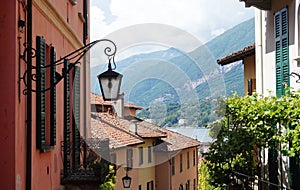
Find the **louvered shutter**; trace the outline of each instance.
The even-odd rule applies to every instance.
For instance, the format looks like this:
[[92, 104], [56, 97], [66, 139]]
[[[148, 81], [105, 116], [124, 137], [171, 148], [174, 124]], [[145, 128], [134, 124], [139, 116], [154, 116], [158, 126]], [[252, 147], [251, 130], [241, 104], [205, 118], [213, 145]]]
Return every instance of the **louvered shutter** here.
[[74, 133], [73, 134], [73, 147], [74, 145], [73, 152], [73, 160], [74, 158], [73, 167], [75, 168], [79, 168], [80, 166], [80, 67], [76, 66], [74, 68], [73, 93], [73, 113], [74, 117], [73, 128]]
[[51, 47], [50, 52], [50, 62], [51, 66], [50, 73], [50, 86], [53, 87], [50, 91], [50, 145], [53, 146], [56, 144], [56, 85], [55, 87], [56, 79], [56, 67], [55, 63], [56, 59], [56, 52], [54, 48], [55, 47]]
[[46, 146], [46, 91], [45, 93], [46, 85], [46, 67], [45, 69], [46, 63], [46, 46], [45, 39], [37, 35], [36, 40], [36, 79], [37, 77], [36, 84], [36, 145], [38, 149], [43, 150]]
[[66, 177], [69, 174], [70, 170], [70, 75], [68, 69], [70, 62], [69, 64], [69, 60], [64, 60], [64, 66], [63, 73], [65, 77], [64, 78], [64, 173]]
[[290, 85], [289, 76], [289, 55], [288, 28], [288, 12], [287, 8], [285, 8], [275, 13], [274, 18], [274, 23], [275, 33], [274, 31], [275, 39], [275, 50], [276, 72], [276, 93], [277, 97], [279, 97], [285, 94], [285, 87]]

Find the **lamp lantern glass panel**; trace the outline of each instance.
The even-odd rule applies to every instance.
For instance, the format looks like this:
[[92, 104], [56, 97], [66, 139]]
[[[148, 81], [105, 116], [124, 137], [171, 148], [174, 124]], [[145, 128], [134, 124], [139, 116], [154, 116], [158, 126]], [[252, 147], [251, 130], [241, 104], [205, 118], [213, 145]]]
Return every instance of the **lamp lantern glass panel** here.
[[126, 173], [126, 176], [122, 178], [123, 186], [125, 188], [130, 188], [131, 182], [131, 177], [129, 177]]
[[102, 94], [105, 101], [113, 100], [117, 100], [119, 96], [119, 93], [122, 79], [123, 75], [116, 72], [110, 69], [108, 69], [108, 70], [99, 75], [98, 74], [98, 78]]

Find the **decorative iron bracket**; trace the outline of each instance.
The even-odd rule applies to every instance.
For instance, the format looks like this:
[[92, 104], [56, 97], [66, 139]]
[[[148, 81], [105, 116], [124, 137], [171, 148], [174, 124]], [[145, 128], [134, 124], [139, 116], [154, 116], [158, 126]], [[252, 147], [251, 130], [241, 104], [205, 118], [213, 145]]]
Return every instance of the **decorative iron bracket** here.
[[298, 77], [298, 79], [296, 79], [296, 83], [300, 83], [300, 74], [293, 72], [289, 74], [291, 75], [289, 76]]
[[[55, 66], [63, 64], [65, 60], [69, 60], [70, 64], [68, 68], [63, 68], [63, 72], [60, 74], [56, 72], [55, 83], [51, 86], [41, 91], [42, 92], [44, 92], [54, 88], [66, 75], [66, 73], [70, 72], [74, 67], [75, 65], [80, 64], [80, 61], [91, 48], [95, 45], [101, 42], [108, 42], [112, 46], [108, 46], [104, 48], [104, 54], [108, 57], [108, 61], [114, 65], [114, 70], [116, 66], [114, 59], [115, 53], [116, 55], [117, 48], [114, 42], [108, 39], [101, 39], [92, 42], [74, 51], [59, 59], [54, 62], [54, 64], [50, 64], [42, 67], [42, 69], [47, 69], [52, 67]], [[27, 59], [26, 61], [27, 54], [30, 54], [32, 58], [36, 58], [36, 49], [33, 48], [31, 49], [28, 48], [27, 43], [23, 43], [25, 48], [22, 55], [19, 55], [20, 59], [22, 59], [27, 65]], [[30, 88], [28, 88], [27, 81], [27, 74], [29, 73], [27, 69], [26, 69], [23, 75], [19, 77], [19, 80], [22, 80], [26, 88], [23, 90], [23, 94], [26, 96], [28, 91], [32, 92], [36, 92], [36, 89]], [[38, 80], [36, 72], [31, 74], [31, 80], [36, 82]], [[36, 66], [31, 66], [31, 70], [36, 70]]]

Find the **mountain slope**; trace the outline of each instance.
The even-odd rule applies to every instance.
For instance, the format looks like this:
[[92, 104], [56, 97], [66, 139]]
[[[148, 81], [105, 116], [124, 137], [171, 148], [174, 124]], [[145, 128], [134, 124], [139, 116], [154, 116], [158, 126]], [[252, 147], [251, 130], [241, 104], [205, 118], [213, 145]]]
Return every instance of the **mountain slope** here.
[[[254, 43], [254, 19], [250, 19], [236, 26], [209, 42], [186, 55], [182, 55], [175, 57], [171, 57], [168, 61], [175, 65], [186, 75], [188, 75], [188, 79], [195, 85], [196, 84], [195, 90], [199, 98], [203, 99], [211, 96], [211, 89], [224, 89], [226, 92], [226, 97], [235, 91], [242, 96], [244, 90], [243, 85], [243, 67], [240, 63], [233, 66], [226, 66], [228, 67], [225, 72], [221, 70], [216, 61], [217, 59]], [[159, 82], [158, 79], [156, 85], [147, 86], [145, 81], [136, 87], [140, 89], [136, 94], [133, 89], [129, 98], [128, 98], [131, 102], [136, 103], [144, 107], [148, 107], [150, 102], [155, 100], [160, 97], [164, 97], [167, 93], [172, 95], [165, 101], [178, 101], [180, 92], [176, 92], [170, 93], [170, 91], [174, 91], [174, 87], [183, 86], [189, 82], [182, 84], [181, 76], [172, 74], [176, 72], [169, 70], [168, 73], [179, 78], [174, 86], [168, 88], [164, 81]], [[210, 72], [217, 70], [218, 68], [220, 73], [214, 75]], [[214, 87], [209, 88], [209, 83], [211, 83]], [[148, 60], [153, 54], [149, 54]], [[220, 78], [220, 74], [221, 72], [222, 78]], [[223, 83], [220, 79], [224, 79]], [[155, 71], [159, 72], [158, 69]]]
[[[254, 19], [250, 19], [234, 27], [200, 47], [187, 54], [180, 52], [174, 48], [162, 51], [158, 51], [146, 54], [140, 54], [132, 56], [117, 63], [118, 69], [124, 76], [124, 80], [122, 83], [122, 90], [125, 94], [126, 101], [129, 101], [145, 108], [150, 106], [152, 102], [160, 102], [164, 104], [175, 103], [182, 104], [183, 100], [189, 103], [189, 98], [193, 99], [197, 98], [202, 99], [211, 98], [215, 89], [224, 89], [225, 92], [218, 93], [226, 96], [230, 95], [233, 91], [237, 91], [241, 96], [243, 93], [243, 67], [240, 63], [230, 67], [223, 71], [217, 64], [217, 59], [254, 43]], [[100, 68], [94, 69], [91, 69], [91, 83], [92, 91], [100, 93], [99, 88], [93, 88], [97, 82], [95, 70], [99, 72]]]

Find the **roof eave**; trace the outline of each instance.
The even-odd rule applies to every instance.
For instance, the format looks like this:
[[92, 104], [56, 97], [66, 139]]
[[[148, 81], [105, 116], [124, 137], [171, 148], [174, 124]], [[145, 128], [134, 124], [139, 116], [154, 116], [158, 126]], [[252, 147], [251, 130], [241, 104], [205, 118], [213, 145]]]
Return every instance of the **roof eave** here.
[[250, 7], [252, 6], [257, 8], [261, 10], [271, 10], [272, 4], [271, 0], [240, 0], [240, 1], [245, 3], [245, 7]]
[[255, 55], [255, 45], [252, 45], [247, 47], [242, 50], [237, 51], [232, 53], [231, 54], [217, 60], [217, 63], [222, 66], [232, 63], [237, 61], [242, 60], [253, 55]]

